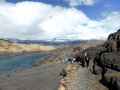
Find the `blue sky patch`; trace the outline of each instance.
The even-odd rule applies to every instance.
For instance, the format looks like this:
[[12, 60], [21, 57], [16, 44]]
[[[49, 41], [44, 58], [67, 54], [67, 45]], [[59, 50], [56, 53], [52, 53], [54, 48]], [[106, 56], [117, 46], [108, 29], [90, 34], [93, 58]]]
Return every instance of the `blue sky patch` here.
[[[74, 7], [78, 9], [78, 10], [82, 10], [83, 12], [87, 14], [87, 16], [91, 18], [91, 19], [95, 19], [99, 20], [99, 19], [103, 18], [103, 13], [105, 12], [120, 11], [120, 7], [119, 3], [120, 5], [120, 0], [99, 0], [98, 3], [97, 3], [93, 5], [86, 5], [82, 4], [84, 5], [78, 5]], [[37, 2], [41, 2], [53, 5], [57, 6], [55, 5], [57, 5], [65, 7], [72, 7], [68, 5], [70, 4], [65, 0], [7, 0], [8, 2], [15, 3], [23, 1], [30, 1]]]

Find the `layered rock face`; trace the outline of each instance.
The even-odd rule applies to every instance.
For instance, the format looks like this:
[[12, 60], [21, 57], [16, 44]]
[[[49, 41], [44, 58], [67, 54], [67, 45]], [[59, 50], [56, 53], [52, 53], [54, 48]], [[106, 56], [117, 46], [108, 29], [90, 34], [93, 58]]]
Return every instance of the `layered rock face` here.
[[104, 47], [106, 48], [106, 52], [101, 54], [100, 59], [103, 64], [106, 64], [103, 66], [109, 67], [107, 68], [113, 69], [117, 71], [120, 71], [120, 30], [116, 31], [118, 32], [113, 33], [108, 36], [108, 40], [105, 42]]
[[112, 52], [114, 51], [118, 51], [119, 53], [120, 49], [120, 28], [117, 32], [113, 33], [108, 36], [107, 45], [109, 45], [109, 49], [110, 47]]
[[100, 46], [93, 47], [86, 49], [85, 53], [86, 52], [87, 52], [89, 60], [91, 60], [89, 61], [93, 63], [90, 63], [89, 67], [91, 68], [93, 72], [97, 74], [101, 74], [101, 79], [104, 84], [107, 85], [110, 90], [120, 90], [120, 28], [118, 31], [109, 35], [107, 40], [106, 41], [103, 45], [98, 45]]
[[120, 28], [117, 32], [113, 33], [108, 36], [108, 39], [105, 44], [107, 43], [107, 45], [105, 47], [107, 48], [107, 52], [103, 53], [100, 57], [101, 62], [103, 63], [105, 67], [111, 69], [106, 72], [104, 77], [102, 77], [103, 80], [108, 86], [111, 90], [120, 90]]

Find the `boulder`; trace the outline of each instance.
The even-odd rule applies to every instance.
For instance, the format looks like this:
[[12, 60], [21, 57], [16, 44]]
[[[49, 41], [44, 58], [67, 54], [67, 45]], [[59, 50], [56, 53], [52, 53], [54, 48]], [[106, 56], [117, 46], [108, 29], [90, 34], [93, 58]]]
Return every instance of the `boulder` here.
[[[90, 62], [91, 65], [89, 66], [92, 66], [92, 71], [97, 74], [101, 74], [101, 79], [104, 84], [108, 86], [107, 87], [110, 89], [108, 90], [120, 90], [120, 28], [118, 31], [109, 35], [107, 41], [102, 45], [98, 45], [100, 46], [93, 47], [86, 49], [87, 54], [88, 52], [89, 59], [93, 62]], [[109, 72], [110, 71], [112, 72]]]
[[113, 73], [105, 74], [105, 76], [102, 80], [103, 84], [107, 86], [109, 89], [110, 90], [120, 90], [120, 72], [117, 72]]
[[120, 53], [116, 52], [112, 52], [110, 53], [103, 53], [101, 56], [100, 61], [105, 67], [118, 71], [120, 71]]

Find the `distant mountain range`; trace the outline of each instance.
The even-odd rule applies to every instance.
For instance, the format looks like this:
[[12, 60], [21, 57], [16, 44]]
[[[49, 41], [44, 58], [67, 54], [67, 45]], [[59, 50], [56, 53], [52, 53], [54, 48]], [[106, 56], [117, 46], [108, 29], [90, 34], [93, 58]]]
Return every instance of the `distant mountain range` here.
[[3, 40], [11, 43], [24, 44], [36, 44], [49, 45], [55, 45], [53, 46], [62, 45], [79, 45], [81, 43], [88, 43], [86, 42], [92, 43], [99, 42], [103, 40], [68, 40], [64, 39], [66, 40], [61, 39], [57, 40], [59, 39], [49, 40], [45, 41], [47, 40], [26, 40], [14, 39], [8, 38], [6, 39], [0, 39], [0, 40], [4, 41]]
[[80, 40], [72, 40], [74, 41], [70, 40], [50, 40], [46, 41], [42, 40], [27, 40], [13, 39], [6, 39], [9, 41], [14, 43], [25, 44], [37, 44], [50, 45], [69, 45], [67, 44], [71, 45], [76, 44], [74, 45], [79, 44], [84, 41]]

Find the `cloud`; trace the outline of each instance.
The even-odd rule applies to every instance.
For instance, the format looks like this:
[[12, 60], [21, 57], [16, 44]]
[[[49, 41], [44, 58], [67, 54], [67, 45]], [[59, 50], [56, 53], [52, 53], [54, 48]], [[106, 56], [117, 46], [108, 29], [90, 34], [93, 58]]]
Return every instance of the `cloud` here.
[[74, 8], [66, 8], [58, 6], [54, 6], [38, 2], [19, 2], [21, 3], [13, 4], [8, 3], [4, 4], [1, 4], [0, 7], [0, 37], [3, 38], [10, 38], [25, 39], [44, 40], [51, 40], [55, 39], [60, 40], [68, 40], [89, 39], [105, 39], [109, 33], [113, 32], [113, 30], [115, 30], [118, 28], [120, 28], [119, 21], [120, 23], [120, 13], [118, 12], [114, 12], [104, 17], [105, 18], [99, 21], [93, 20], [86, 16], [86, 14], [81, 11]]
[[68, 2], [70, 6], [74, 6], [85, 5], [90, 5], [90, 6], [95, 4], [98, 0], [66, 0], [66, 2]]

